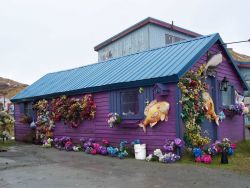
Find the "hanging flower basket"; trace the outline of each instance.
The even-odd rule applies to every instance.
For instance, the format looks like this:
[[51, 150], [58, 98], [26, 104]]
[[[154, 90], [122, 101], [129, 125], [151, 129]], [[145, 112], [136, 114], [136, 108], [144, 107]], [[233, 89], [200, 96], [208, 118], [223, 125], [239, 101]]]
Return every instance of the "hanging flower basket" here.
[[110, 113], [108, 114], [108, 118], [107, 122], [110, 128], [117, 126], [120, 124], [121, 124], [122, 120], [121, 116], [117, 113]]
[[236, 115], [234, 111], [231, 111], [227, 109], [223, 109], [223, 111], [226, 117], [230, 117], [231, 118], [235, 116]]
[[227, 117], [232, 117], [236, 115], [242, 115], [243, 113], [243, 109], [242, 105], [238, 104], [234, 104], [236, 105], [231, 105], [222, 107], [223, 111]]

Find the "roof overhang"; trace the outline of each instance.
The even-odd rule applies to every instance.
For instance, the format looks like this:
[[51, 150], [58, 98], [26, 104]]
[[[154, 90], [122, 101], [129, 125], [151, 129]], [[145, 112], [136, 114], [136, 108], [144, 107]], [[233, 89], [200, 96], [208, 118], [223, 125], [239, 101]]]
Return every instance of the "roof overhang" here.
[[140, 80], [129, 82], [125, 82], [112, 84], [95, 87], [86, 88], [70, 91], [55, 93], [37, 96], [30, 97], [26, 98], [18, 99], [11, 99], [11, 102], [15, 103], [32, 101], [36, 100], [45, 99], [49, 99], [57, 96], [64, 95], [79, 95], [81, 94], [102, 92], [116, 90], [121, 89], [125, 89], [135, 87], [140, 87], [151, 86], [155, 84], [156, 83], [176, 83], [180, 80], [179, 79], [178, 75], [170, 75], [172, 76], [161, 77], [148, 79]]

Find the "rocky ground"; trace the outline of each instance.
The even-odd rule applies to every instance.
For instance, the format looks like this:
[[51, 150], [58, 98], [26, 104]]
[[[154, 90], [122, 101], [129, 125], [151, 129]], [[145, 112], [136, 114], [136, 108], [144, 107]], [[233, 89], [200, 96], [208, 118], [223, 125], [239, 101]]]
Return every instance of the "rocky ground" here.
[[40, 188], [73, 187], [84, 187], [89, 188], [96, 187], [100, 188], [125, 187], [147, 188], [162, 187], [226, 187], [243, 188], [250, 187], [250, 176], [236, 174], [232, 172], [215, 169], [211, 169], [203, 167], [198, 167], [194, 165], [178, 164], [163, 164], [152, 162], [138, 161], [134, 159], [127, 159], [121, 160], [109, 157], [88, 155], [84, 153], [80, 153], [61, 151], [54, 149], [45, 149], [35, 145], [30, 145], [18, 144], [18, 145], [10, 147], [8, 152], [0, 152], [0, 188], [26, 188], [33, 187]]

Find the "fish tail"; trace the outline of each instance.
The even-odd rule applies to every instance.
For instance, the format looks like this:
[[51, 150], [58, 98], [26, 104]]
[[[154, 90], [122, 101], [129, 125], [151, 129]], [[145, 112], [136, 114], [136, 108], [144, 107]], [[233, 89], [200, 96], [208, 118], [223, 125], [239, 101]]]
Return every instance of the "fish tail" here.
[[219, 116], [218, 116], [215, 114], [214, 113], [214, 118], [215, 122], [217, 125], [218, 127], [219, 125]]
[[143, 123], [139, 123], [139, 127], [143, 128], [143, 131], [146, 132], [146, 127]]

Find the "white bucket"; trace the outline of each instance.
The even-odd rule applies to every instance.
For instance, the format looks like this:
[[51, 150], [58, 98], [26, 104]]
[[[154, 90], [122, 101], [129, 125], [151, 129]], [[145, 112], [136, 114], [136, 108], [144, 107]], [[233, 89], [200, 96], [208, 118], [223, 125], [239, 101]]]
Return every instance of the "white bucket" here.
[[140, 160], [145, 160], [146, 158], [146, 144], [135, 144], [134, 147], [135, 155], [135, 159]]

